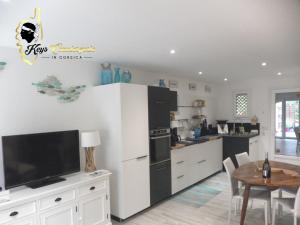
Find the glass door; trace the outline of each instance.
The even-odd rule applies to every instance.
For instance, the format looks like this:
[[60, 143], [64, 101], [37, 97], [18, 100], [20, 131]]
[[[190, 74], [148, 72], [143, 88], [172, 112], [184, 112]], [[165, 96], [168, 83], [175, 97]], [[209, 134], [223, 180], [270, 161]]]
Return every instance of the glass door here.
[[295, 127], [299, 127], [299, 100], [292, 100], [290, 101], [286, 101], [285, 108], [285, 137], [288, 138], [296, 138], [296, 135], [294, 129]]
[[300, 93], [296, 92], [292, 92], [288, 93], [276, 93], [275, 106], [275, 154], [294, 156], [300, 157], [300, 136], [299, 129], [300, 113], [299, 115], [300, 107]]

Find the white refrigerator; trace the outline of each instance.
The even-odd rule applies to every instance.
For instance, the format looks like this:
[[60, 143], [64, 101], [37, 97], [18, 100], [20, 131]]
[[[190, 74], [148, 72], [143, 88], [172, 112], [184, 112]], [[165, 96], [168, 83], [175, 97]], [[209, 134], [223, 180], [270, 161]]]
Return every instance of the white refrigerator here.
[[100, 131], [102, 144], [97, 152], [96, 150], [96, 157], [97, 167], [107, 169], [112, 172], [111, 181], [111, 211], [112, 215], [122, 220], [127, 218], [141, 211], [150, 206], [150, 186], [149, 163], [149, 142], [148, 119], [148, 99], [147, 86], [141, 85], [119, 83], [94, 87], [94, 93], [93, 93], [97, 119], [97, 126]]

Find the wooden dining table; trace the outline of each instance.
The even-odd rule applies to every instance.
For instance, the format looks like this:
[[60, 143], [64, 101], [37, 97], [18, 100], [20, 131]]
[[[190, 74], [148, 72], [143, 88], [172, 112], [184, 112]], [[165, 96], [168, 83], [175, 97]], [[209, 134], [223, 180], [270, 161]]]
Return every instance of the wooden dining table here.
[[300, 187], [300, 166], [293, 165], [285, 163], [270, 161], [271, 169], [271, 179], [264, 179], [262, 176], [262, 169], [263, 161], [258, 161], [256, 162], [252, 162], [241, 166], [234, 171], [233, 176], [235, 179], [241, 181], [245, 186], [243, 197], [243, 202], [240, 221], [240, 225], [244, 225], [245, 218], [248, 205], [248, 201], [250, 192], [252, 187], [257, 186], [263, 186], [268, 188], [271, 190], [275, 190], [281, 188], [290, 188], [294, 189]]

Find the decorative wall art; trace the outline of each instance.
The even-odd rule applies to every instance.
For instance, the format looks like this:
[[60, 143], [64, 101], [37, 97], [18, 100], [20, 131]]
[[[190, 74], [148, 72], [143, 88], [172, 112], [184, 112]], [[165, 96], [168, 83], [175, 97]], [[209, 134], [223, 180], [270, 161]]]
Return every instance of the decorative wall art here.
[[197, 87], [195, 83], [189, 83], [188, 86], [189, 86], [189, 90], [194, 91], [198, 88]]
[[169, 80], [169, 88], [172, 89], [178, 89], [178, 82], [175, 80]]
[[0, 62], [0, 70], [4, 70], [5, 67], [7, 63], [5, 62]]
[[36, 83], [32, 83], [32, 85], [36, 86], [39, 93], [44, 94], [50, 96], [57, 96], [57, 100], [62, 103], [68, 103], [76, 101], [79, 97], [81, 93], [85, 90], [86, 86], [87, 85], [70, 86], [72, 87], [64, 88], [62, 87], [62, 83], [54, 76], [48, 76], [47, 78], [40, 82]]

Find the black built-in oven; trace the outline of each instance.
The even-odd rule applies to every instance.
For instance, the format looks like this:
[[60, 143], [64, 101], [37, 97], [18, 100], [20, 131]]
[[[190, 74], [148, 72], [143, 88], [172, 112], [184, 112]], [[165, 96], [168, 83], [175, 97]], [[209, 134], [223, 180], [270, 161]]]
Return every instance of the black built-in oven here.
[[170, 136], [170, 129], [160, 129], [156, 130], [151, 130], [150, 133], [150, 153], [151, 165], [158, 163], [163, 161], [170, 160], [170, 151], [171, 145]]

